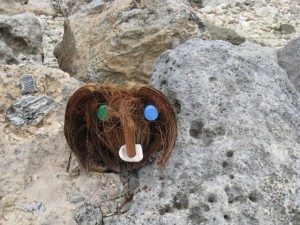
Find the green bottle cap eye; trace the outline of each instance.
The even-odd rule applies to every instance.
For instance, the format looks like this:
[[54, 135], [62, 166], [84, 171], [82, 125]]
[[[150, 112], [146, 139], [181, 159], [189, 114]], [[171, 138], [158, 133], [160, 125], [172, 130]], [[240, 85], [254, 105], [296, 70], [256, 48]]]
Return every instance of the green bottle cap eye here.
[[104, 121], [107, 119], [108, 115], [109, 108], [108, 105], [102, 104], [104, 105], [100, 105], [97, 112], [97, 116], [99, 120]]

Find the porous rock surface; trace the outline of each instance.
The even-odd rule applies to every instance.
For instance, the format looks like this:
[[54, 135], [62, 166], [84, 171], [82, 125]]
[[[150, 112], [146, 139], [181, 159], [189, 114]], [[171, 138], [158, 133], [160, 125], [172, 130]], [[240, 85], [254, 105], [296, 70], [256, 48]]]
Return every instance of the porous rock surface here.
[[[82, 0], [51, 0], [53, 6], [56, 10], [58, 12], [64, 16], [64, 17], [68, 17], [78, 13], [79, 14], [83, 15], [87, 15], [96, 14], [100, 12], [105, 8], [106, 8], [106, 2], [110, 2], [106, 0], [88, 0], [90, 1]], [[114, 1], [115, 0], [110, 0], [110, 1]]]
[[54, 7], [53, 7], [51, 2], [56, 0], [42, 0], [44, 1], [38, 0], [0, 0], [0, 14], [3, 15], [8, 15], [10, 16], [20, 14], [27, 12], [33, 13], [36, 15], [49, 15], [53, 16], [57, 14]]
[[[84, 174], [75, 169], [77, 164], [73, 156], [69, 164], [70, 151], [66, 143], [63, 132], [63, 126], [66, 103], [71, 95], [81, 84], [76, 80], [60, 70], [48, 68], [40, 65], [30, 66], [21, 65], [17, 66], [0, 66], [0, 165], [0, 224], [28, 225], [57, 224], [75, 225], [74, 212], [78, 212], [77, 219], [85, 224], [91, 224], [92, 220], [98, 222], [94, 224], [101, 224], [101, 218], [117, 212], [119, 207], [124, 204], [126, 194], [128, 190], [119, 175], [111, 173], [95, 173]], [[24, 74], [31, 74], [36, 80], [37, 91], [33, 96], [47, 96], [55, 101], [55, 108], [36, 125], [30, 125], [17, 129], [11, 126], [5, 118], [6, 112], [9, 107], [21, 94], [20, 80]], [[89, 219], [93, 214], [89, 209], [81, 210], [86, 203], [101, 210], [102, 215]], [[81, 196], [81, 200], [74, 200], [74, 196]], [[69, 201], [72, 196], [74, 201]]]
[[233, 30], [222, 27], [219, 27], [209, 22], [205, 21], [204, 22], [204, 23], [210, 35], [212, 41], [213, 40], [223, 40], [229, 42], [233, 44], [238, 45], [245, 42], [245, 38], [239, 35]]
[[43, 59], [42, 64], [49, 67], [54, 68], [58, 68], [58, 65], [57, 60], [53, 53], [56, 45], [62, 40], [64, 28], [63, 27], [64, 22], [65, 18], [61, 16], [54, 17], [50, 16], [45, 16], [43, 15], [38, 18], [42, 21], [43, 27]]
[[273, 61], [254, 53], [222, 41], [207, 41], [193, 39], [174, 49], [164, 52], [156, 63], [150, 83], [163, 92], [171, 101], [178, 112], [179, 128], [179, 136], [176, 148], [165, 170], [160, 173], [155, 165], [149, 165], [139, 171], [139, 185], [136, 189], [130, 208], [125, 214], [104, 219], [105, 224], [136, 224], [195, 225], [202, 224], [211, 225], [215, 224], [222, 225], [230, 224], [251, 225], [263, 224], [268, 225], [279, 224], [283, 225], [300, 224], [299, 197], [300, 187], [300, 132], [300, 104], [299, 95], [290, 82], [285, 72]]
[[300, 20], [295, 18], [300, 18], [300, 4], [299, 0], [204, 0], [203, 5], [204, 7], [199, 9], [197, 14], [204, 23], [210, 22], [216, 26], [232, 30], [242, 37], [249, 41], [258, 43], [264, 46], [276, 47], [283, 47], [292, 39], [300, 36]]
[[178, 0], [172, 0], [162, 1], [156, 0], [152, 1], [148, 0], [137, 1], [133, 0], [117, 0], [99, 3], [99, 7], [88, 9], [85, 6], [86, 11], [80, 11], [69, 17], [65, 24], [63, 40], [55, 51], [60, 68], [76, 78], [85, 81], [89, 80], [96, 81], [106, 80], [106, 78], [115, 79], [119, 81], [125, 80], [148, 81], [156, 59], [164, 51], [174, 47], [193, 37], [207, 38], [208, 34], [199, 18], [198, 19], [188, 5]]
[[284, 48], [278, 49], [277, 53], [278, 55], [278, 64], [285, 70], [289, 77], [289, 78], [297, 90], [300, 91], [300, 37], [299, 37], [290, 41]]
[[268, 46], [262, 46], [258, 44], [248, 41], [243, 42], [245, 43], [240, 44], [240, 47], [242, 47], [243, 51], [250, 51], [259, 55], [261, 56], [259, 57], [265, 57], [270, 59], [277, 63], [278, 63], [278, 59], [276, 49], [273, 48]]
[[7, 111], [6, 115], [6, 119], [13, 125], [15, 126], [36, 125], [42, 121], [45, 116], [49, 113], [55, 108], [55, 104], [53, 100], [47, 96], [34, 96], [28, 95], [30, 96], [23, 96], [17, 99], [11, 106]]
[[11, 16], [6, 16], [0, 15], [0, 30], [1, 42], [2, 42], [0, 51], [0, 62], [3, 64], [13, 64], [26, 63], [28, 64], [41, 63], [42, 59], [42, 27], [40, 21], [34, 15], [27, 13]]

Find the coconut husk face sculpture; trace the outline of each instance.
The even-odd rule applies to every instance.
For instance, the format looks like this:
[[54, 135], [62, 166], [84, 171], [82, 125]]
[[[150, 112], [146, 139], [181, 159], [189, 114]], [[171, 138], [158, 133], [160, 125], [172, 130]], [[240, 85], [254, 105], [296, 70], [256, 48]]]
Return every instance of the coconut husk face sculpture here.
[[175, 113], [170, 104], [161, 92], [147, 85], [129, 83], [124, 85], [98, 84], [92, 84], [86, 85], [78, 89], [70, 98], [66, 109], [64, 133], [68, 144], [78, 161], [83, 170], [88, 171], [100, 162], [104, 164], [109, 171], [120, 172], [122, 165], [126, 165], [129, 170], [139, 169], [152, 158], [158, 157], [157, 162], [161, 169], [164, 167], [171, 155], [177, 136], [177, 122]]

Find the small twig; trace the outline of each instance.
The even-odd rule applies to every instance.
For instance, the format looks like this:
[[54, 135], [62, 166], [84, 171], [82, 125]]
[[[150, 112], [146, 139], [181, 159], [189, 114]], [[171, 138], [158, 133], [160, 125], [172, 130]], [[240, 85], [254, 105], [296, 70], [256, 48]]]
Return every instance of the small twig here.
[[69, 172], [71, 164], [72, 157], [72, 153], [70, 150], [70, 153], [67, 167], [66, 172]]
[[127, 122], [126, 121], [123, 125], [123, 129], [124, 133], [125, 143], [128, 157], [132, 158], [133, 157], [136, 155], [135, 144], [135, 138], [134, 129], [130, 127], [129, 126]]

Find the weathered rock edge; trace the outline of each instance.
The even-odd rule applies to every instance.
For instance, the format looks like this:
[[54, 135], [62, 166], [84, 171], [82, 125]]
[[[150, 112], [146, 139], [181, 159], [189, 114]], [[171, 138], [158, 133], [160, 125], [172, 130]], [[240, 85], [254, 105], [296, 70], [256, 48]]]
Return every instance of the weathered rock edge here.
[[163, 172], [159, 172], [155, 165], [149, 165], [139, 172], [139, 184], [128, 212], [122, 215], [104, 219], [105, 224], [174, 224], [178, 225], [195, 224], [268, 224], [298, 224], [300, 215], [299, 206], [300, 174], [299, 176], [300, 118], [299, 112], [300, 106], [299, 95], [290, 82], [285, 72], [273, 61], [241, 48], [222, 41], [205, 41], [194, 39], [183, 44], [175, 49], [164, 52], [157, 61], [150, 83], [163, 92], [174, 105], [178, 113], [180, 133], [177, 145], [169, 164]]
[[108, 78], [117, 82], [121, 82], [125, 80], [131, 80], [144, 82], [148, 82], [152, 70], [157, 57], [164, 51], [168, 49], [173, 48], [193, 37], [197, 37], [205, 39], [210, 37], [200, 19], [192, 11], [189, 6], [178, 0], [159, 1], [145, 0], [140, 1], [128, 0], [115, 0], [101, 5], [101, 10], [91, 14], [85, 11], [83, 17], [79, 12], [68, 19], [65, 24], [63, 41], [57, 47], [55, 51], [55, 55], [58, 59], [59, 67], [64, 71], [78, 79], [84, 81], [102, 81]]

